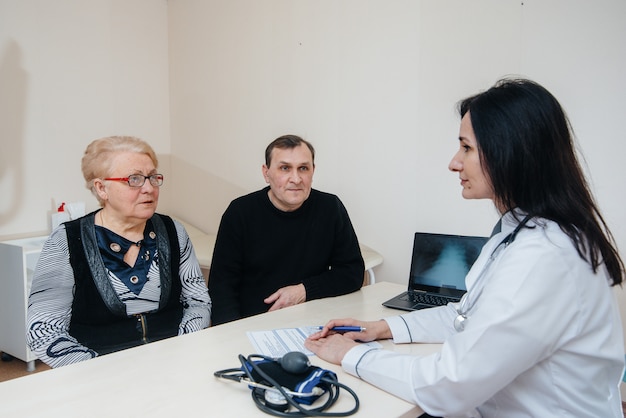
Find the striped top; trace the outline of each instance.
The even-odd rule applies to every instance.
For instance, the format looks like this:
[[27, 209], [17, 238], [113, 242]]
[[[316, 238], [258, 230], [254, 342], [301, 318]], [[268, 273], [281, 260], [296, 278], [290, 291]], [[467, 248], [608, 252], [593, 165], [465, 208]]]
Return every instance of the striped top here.
[[[52, 232], [42, 249], [35, 271], [29, 298], [27, 326], [27, 341], [30, 348], [39, 359], [53, 368], [93, 358], [99, 354], [82, 345], [69, 334], [74, 284], [73, 270], [70, 262], [67, 235], [63, 223]], [[180, 299], [183, 306], [183, 316], [178, 330], [179, 335], [196, 331], [208, 327], [210, 322], [211, 302], [204, 278], [187, 232], [181, 224], [174, 220], [180, 247], [180, 265], [179, 272], [182, 288]], [[148, 269], [147, 280], [139, 293], [134, 293], [111, 270], [107, 269], [108, 276], [117, 295], [126, 306], [126, 313], [130, 315], [153, 311], [158, 308], [160, 293], [160, 279], [158, 263], [158, 253], [155, 253]]]

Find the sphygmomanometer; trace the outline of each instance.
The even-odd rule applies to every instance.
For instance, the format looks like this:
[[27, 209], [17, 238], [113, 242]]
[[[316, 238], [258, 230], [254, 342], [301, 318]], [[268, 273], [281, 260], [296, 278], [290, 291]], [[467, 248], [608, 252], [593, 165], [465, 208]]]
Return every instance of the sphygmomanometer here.
[[[246, 384], [252, 390], [251, 396], [258, 409], [272, 415], [282, 417], [342, 417], [354, 414], [359, 409], [359, 400], [355, 392], [344, 384], [339, 383], [335, 373], [316, 366], [312, 366], [307, 356], [300, 352], [290, 352], [279, 358], [273, 358], [257, 354], [252, 354], [247, 357], [240, 354], [239, 359], [242, 367], [222, 370], [214, 372], [215, 377], [226, 379]], [[343, 412], [325, 412], [337, 401], [341, 388], [346, 391], [354, 398], [354, 406], [351, 410]]]

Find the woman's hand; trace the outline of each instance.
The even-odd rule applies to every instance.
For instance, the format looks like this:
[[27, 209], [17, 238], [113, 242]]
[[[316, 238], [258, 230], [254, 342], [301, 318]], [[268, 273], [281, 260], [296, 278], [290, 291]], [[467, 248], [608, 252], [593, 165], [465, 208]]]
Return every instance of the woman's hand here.
[[[379, 339], [387, 339], [392, 337], [391, 332], [385, 320], [368, 322], [351, 319], [337, 319], [329, 321], [319, 332], [313, 334], [306, 339], [304, 343], [305, 347], [324, 360], [334, 364], [341, 364], [344, 357], [349, 350], [359, 344], [355, 341], [366, 342], [373, 341]], [[360, 332], [346, 332], [341, 334], [331, 330], [338, 326], [353, 326], [365, 328], [365, 330]]]
[[325, 337], [315, 339], [307, 338], [304, 343], [305, 347], [314, 353], [320, 358], [331, 363], [340, 365], [346, 353], [353, 347], [359, 345], [355, 341], [341, 334], [332, 334]]
[[348, 318], [343, 319], [338, 319], [330, 320], [320, 331], [309, 336], [309, 340], [316, 340], [337, 333], [331, 329], [340, 326], [351, 326], [364, 328], [364, 331], [358, 332], [343, 332], [343, 336], [355, 341], [366, 342], [382, 339], [388, 339], [393, 337], [386, 321], [382, 320], [366, 322]]

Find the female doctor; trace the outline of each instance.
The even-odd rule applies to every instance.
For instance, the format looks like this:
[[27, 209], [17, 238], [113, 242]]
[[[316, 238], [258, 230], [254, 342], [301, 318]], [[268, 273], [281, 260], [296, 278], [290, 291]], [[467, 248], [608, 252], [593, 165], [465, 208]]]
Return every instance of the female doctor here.
[[[485, 92], [459, 102], [461, 120], [458, 150], [448, 168], [459, 175], [465, 199], [491, 199], [501, 214], [501, 230], [488, 241], [466, 278], [468, 291], [460, 303], [410, 313], [373, 322], [345, 319], [332, 320], [305, 342], [305, 346], [323, 359], [342, 366], [348, 372], [420, 407], [429, 414], [450, 417], [622, 417], [619, 387], [624, 367], [624, 346], [618, 308], [610, 287], [622, 283], [625, 269], [609, 231], [595, 203], [576, 158], [568, 120], [557, 100], [542, 86], [524, 79], [505, 79]], [[391, 338], [396, 343], [443, 343], [440, 353], [420, 357], [372, 348], [355, 342]], [[340, 325], [363, 326], [366, 331], [335, 334], [330, 329]]]

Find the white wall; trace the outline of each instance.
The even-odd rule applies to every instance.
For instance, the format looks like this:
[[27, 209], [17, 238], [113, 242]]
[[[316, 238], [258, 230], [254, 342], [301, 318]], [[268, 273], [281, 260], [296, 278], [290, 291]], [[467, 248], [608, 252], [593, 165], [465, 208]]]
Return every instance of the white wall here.
[[[0, 239], [48, 231], [47, 213], [55, 200], [83, 200], [95, 209], [95, 201], [84, 188], [80, 172], [80, 157], [89, 140], [112, 134], [132, 134], [147, 139], [161, 156], [167, 178], [159, 210], [177, 215], [209, 232], [216, 231], [220, 215], [232, 197], [264, 186], [260, 171], [265, 145], [277, 136], [290, 131], [312, 140], [318, 151], [315, 187], [338, 194], [347, 206], [361, 241], [378, 250], [386, 259], [376, 272], [379, 279], [405, 283], [408, 273], [412, 233], [418, 231], [487, 235], [497, 215], [488, 202], [463, 201], [457, 177], [446, 169], [457, 144], [458, 119], [453, 108], [458, 99], [489, 87], [497, 78], [509, 74], [527, 75], [543, 84], [559, 98], [570, 115], [590, 171], [593, 189], [623, 253], [626, 246], [622, 161], [626, 151], [626, 135], [622, 120], [626, 112], [626, 47], [626, 3], [622, 0], [524, 0], [155, 0], [0, 0]], [[623, 308], [626, 297], [620, 292]]]
[[[407, 279], [413, 231], [487, 235], [497, 217], [489, 202], [463, 201], [457, 175], [448, 172], [447, 165], [458, 144], [458, 118], [453, 108], [461, 97], [486, 89], [501, 76], [516, 74], [530, 77], [550, 88], [569, 113], [592, 174], [594, 191], [621, 248], [626, 248], [626, 230], [621, 162], [626, 152], [625, 132], [621, 120], [626, 111], [626, 80], [619, 70], [626, 67], [626, 2], [619, 0], [598, 2], [493, 0], [489, 1], [341, 0], [292, 1], [288, 0], [249, 0], [209, 1], [169, 0], [172, 148], [180, 167], [187, 164], [199, 171], [192, 177], [173, 167], [176, 176], [192, 183], [194, 205], [179, 209], [205, 230], [216, 231], [220, 214], [233, 196], [264, 186], [260, 170], [265, 145], [281, 133], [298, 133], [313, 142], [318, 152], [314, 187], [339, 194], [349, 210], [360, 240], [382, 253], [386, 260], [377, 272], [380, 279], [404, 283]], [[198, 180], [198, 173], [205, 173], [207, 188]]]
[[[489, 201], [463, 201], [457, 175], [447, 172], [447, 165], [458, 144], [458, 120], [454, 105], [461, 98], [487, 88], [504, 75], [522, 75], [536, 80], [553, 92], [568, 112], [589, 172], [592, 189], [624, 257], [626, 246], [626, 222], [622, 162], [626, 153], [626, 132], [622, 121], [626, 111], [626, 46], [626, 3], [622, 0], [552, 0], [548, 1], [490, 0], [309, 0], [228, 0], [212, 1], [170, 0], [168, 11], [170, 30], [170, 84], [173, 168], [178, 188], [174, 192], [178, 215], [206, 230], [215, 233], [223, 210], [232, 198], [264, 186], [260, 171], [265, 145], [282, 133], [296, 133], [312, 141], [318, 151], [314, 187], [338, 194], [347, 206], [360, 240], [380, 252], [386, 261], [376, 270], [377, 280], [407, 283], [413, 231], [425, 231], [487, 236], [497, 216]], [[616, 287], [624, 325], [626, 321], [626, 291]]]
[[169, 166], [170, 141], [169, 130], [167, 3], [163, 0], [89, 0], [0, 0], [0, 238], [49, 232], [49, 212], [60, 202], [86, 201], [89, 210], [97, 207], [96, 199], [85, 189], [80, 168], [80, 160], [87, 144], [93, 139], [115, 134], [136, 135], [148, 139], [159, 154], [164, 154], [164, 165]]

